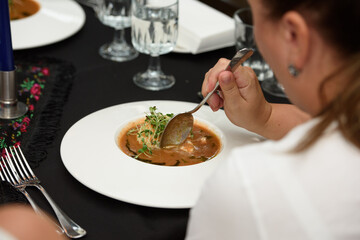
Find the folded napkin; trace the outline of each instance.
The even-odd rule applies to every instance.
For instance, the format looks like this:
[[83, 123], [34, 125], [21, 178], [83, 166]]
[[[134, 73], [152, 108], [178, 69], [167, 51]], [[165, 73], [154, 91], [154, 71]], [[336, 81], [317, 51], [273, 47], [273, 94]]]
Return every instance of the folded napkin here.
[[231, 46], [234, 45], [235, 40], [234, 33], [235, 29], [234, 22], [232, 18], [203, 3], [196, 0], [181, 0], [179, 3], [179, 33], [176, 47], [174, 51], [181, 52], [188, 52], [195, 54]]

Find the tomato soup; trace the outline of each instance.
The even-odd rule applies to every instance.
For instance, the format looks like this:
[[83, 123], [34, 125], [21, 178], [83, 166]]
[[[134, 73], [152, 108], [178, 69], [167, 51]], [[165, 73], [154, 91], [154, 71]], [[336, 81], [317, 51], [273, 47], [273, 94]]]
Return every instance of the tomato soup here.
[[32, 15], [39, 11], [40, 7], [40, 4], [37, 2], [33, 0], [12, 0], [9, 8], [10, 18], [11, 20], [15, 20], [24, 18]]
[[192, 132], [182, 145], [166, 148], [154, 148], [150, 154], [139, 153], [139, 149], [143, 147], [142, 143], [138, 141], [136, 134], [127, 134], [135, 129], [138, 123], [131, 123], [123, 131], [121, 131], [118, 137], [118, 144], [121, 150], [129, 156], [141, 161], [148, 163], [167, 166], [185, 166], [204, 162], [216, 156], [221, 151], [221, 142], [219, 138], [215, 133], [205, 126], [195, 122]]

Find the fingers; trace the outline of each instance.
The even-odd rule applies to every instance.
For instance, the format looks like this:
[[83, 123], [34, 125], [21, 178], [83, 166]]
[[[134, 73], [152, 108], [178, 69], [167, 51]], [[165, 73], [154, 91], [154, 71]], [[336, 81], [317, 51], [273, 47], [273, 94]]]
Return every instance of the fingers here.
[[[205, 78], [203, 82], [202, 89], [202, 95], [205, 97], [215, 86], [216, 81], [214, 82], [209, 80], [210, 73], [213, 71], [213, 68], [206, 73]], [[219, 110], [222, 106], [222, 100], [217, 94], [213, 94], [207, 101], [208, 104], [213, 111], [215, 111]], [[212, 74], [212, 78], [214, 77]], [[209, 89], [211, 90], [208, 90]]]
[[[214, 89], [216, 82], [218, 81], [218, 77], [221, 72], [223, 72], [229, 63], [230, 60], [224, 58], [220, 58], [216, 65], [212, 68], [205, 74], [205, 78], [202, 85], [202, 94], [204, 97], [210, 92]], [[223, 100], [219, 95], [215, 94], [213, 94], [208, 100], [207, 102], [213, 111], [217, 111], [219, 109], [223, 106]]]
[[229, 63], [229, 59], [222, 58], [217, 62], [215, 66], [208, 71], [205, 75], [202, 87], [202, 95], [205, 97], [209, 92], [213, 90], [217, 81], [219, 81], [221, 89], [223, 93], [219, 95], [218, 94], [214, 94], [209, 98], [207, 102], [213, 111], [216, 111], [223, 107], [226, 99], [227, 103], [227, 108], [235, 111], [235, 107], [244, 104], [244, 103], [253, 101], [262, 97], [262, 93], [260, 85], [257, 79], [256, 75], [252, 69], [248, 67], [239, 67], [232, 73], [229, 71], [225, 71], [225, 70]]
[[223, 96], [225, 100], [236, 101], [242, 100], [239, 92], [239, 88], [235, 79], [234, 74], [229, 71], [224, 71], [219, 74], [219, 82], [222, 92], [222, 96]]
[[219, 83], [221, 88], [224, 101], [227, 102], [227, 106], [231, 108], [236, 106], [240, 104], [244, 104], [248, 101], [251, 100], [251, 96], [257, 96], [258, 94], [257, 85], [258, 81], [255, 74], [251, 68], [243, 67], [238, 67], [233, 74], [228, 71], [224, 71], [219, 74]]
[[241, 95], [240, 93], [238, 84], [233, 73], [229, 71], [224, 71], [219, 74], [219, 82], [221, 89], [224, 103], [227, 111], [236, 111], [236, 110], [240, 104], [241, 106], [245, 101]]
[[225, 112], [230, 121], [234, 123], [235, 125], [243, 127], [247, 129], [254, 129], [258, 127], [259, 119], [262, 116], [267, 103], [264, 97], [259, 83], [255, 73], [251, 68], [243, 67], [238, 67], [234, 73], [228, 72], [221, 72], [219, 76], [219, 83], [222, 90], [223, 98], [223, 103]]
[[231, 122], [238, 126], [243, 127], [249, 130], [258, 130], [262, 128], [268, 117], [269, 104], [264, 97], [258, 80], [255, 73], [251, 68], [240, 66], [232, 72], [223, 70], [227, 67], [229, 60], [225, 59], [220, 59], [215, 66], [206, 73], [202, 88], [202, 93], [204, 97], [214, 88], [217, 81], [218, 81], [221, 89], [221, 95], [213, 94], [207, 101], [212, 110], [215, 111], [223, 107], [227, 116]]
[[214, 112], [219, 110], [222, 106], [223, 108], [223, 100], [218, 94], [214, 93], [207, 101], [207, 102], [210, 107]]

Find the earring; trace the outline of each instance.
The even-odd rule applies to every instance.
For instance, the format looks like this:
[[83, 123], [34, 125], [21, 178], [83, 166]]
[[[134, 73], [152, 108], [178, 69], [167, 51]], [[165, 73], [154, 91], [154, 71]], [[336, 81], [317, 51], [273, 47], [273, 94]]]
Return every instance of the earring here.
[[299, 75], [300, 71], [292, 64], [291, 63], [288, 67], [288, 70], [290, 74], [294, 77], [297, 77]]

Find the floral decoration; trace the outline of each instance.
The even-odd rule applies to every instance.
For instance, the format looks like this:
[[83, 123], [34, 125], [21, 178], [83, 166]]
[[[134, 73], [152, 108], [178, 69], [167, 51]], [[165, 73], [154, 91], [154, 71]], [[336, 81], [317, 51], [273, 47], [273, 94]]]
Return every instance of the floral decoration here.
[[48, 67], [43, 67], [31, 66], [24, 70], [21, 66], [17, 66], [16, 72], [22, 74], [20, 75], [26, 76], [19, 83], [18, 99], [27, 105], [28, 111], [25, 115], [15, 119], [8, 120], [0, 119], [0, 149], [15, 145], [19, 145], [23, 136], [27, 131], [34, 116], [34, 112], [37, 104], [41, 97], [46, 84], [47, 77], [50, 75], [50, 71]]

